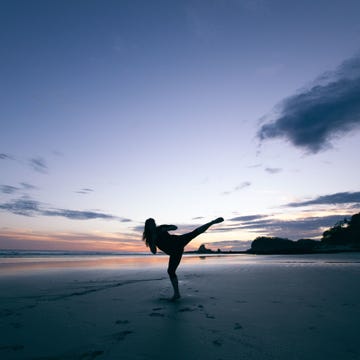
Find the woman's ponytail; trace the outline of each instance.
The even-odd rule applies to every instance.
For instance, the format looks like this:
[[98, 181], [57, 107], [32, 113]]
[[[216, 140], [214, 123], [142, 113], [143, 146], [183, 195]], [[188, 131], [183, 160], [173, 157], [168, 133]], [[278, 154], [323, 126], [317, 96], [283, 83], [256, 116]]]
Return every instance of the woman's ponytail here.
[[154, 219], [150, 218], [145, 221], [145, 223], [144, 230], [142, 239], [145, 241], [146, 246], [150, 248], [151, 252], [156, 255], [156, 246], [155, 242], [156, 238], [156, 224]]

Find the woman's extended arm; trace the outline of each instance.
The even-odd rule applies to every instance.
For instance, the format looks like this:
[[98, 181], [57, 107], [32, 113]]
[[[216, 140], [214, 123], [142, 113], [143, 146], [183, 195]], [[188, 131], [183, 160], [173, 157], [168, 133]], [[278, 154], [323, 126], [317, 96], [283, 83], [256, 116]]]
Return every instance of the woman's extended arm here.
[[165, 231], [170, 231], [177, 230], [177, 226], [173, 225], [161, 225], [157, 227], [158, 231], [162, 232]]

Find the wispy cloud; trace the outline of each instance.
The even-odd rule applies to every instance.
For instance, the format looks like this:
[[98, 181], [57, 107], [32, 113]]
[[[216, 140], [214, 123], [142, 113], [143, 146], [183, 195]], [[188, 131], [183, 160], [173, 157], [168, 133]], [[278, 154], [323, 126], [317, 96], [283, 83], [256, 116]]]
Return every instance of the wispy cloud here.
[[261, 163], [257, 163], [257, 164], [248, 165], [247, 168], [258, 168], [262, 166], [262, 164]]
[[21, 182], [20, 185], [21, 185], [23, 189], [28, 190], [32, 190], [37, 189], [37, 187], [29, 183], [25, 182]]
[[10, 155], [5, 153], [0, 153], [0, 160], [14, 160], [13, 156]]
[[33, 158], [29, 159], [29, 163], [32, 168], [36, 171], [44, 174], [48, 172], [48, 167], [46, 163], [45, 159], [44, 159], [40, 157], [36, 157], [38, 158]]
[[271, 217], [258, 218], [249, 216], [249, 220], [245, 217], [236, 224], [231, 225], [226, 230], [245, 230], [269, 236], [276, 236], [294, 239], [309, 237], [317, 237], [321, 235], [324, 228], [332, 227], [337, 222], [350, 215], [346, 214], [342, 214], [340, 215], [335, 215], [317, 216], [301, 218], [290, 220], [284, 220]]
[[14, 214], [26, 216], [52, 216], [63, 217], [68, 219], [77, 220], [90, 220], [95, 219], [114, 220], [122, 222], [130, 222], [131, 220], [127, 218], [124, 218], [109, 214], [97, 211], [86, 211], [66, 209], [55, 209], [47, 208], [40, 202], [33, 200], [25, 198], [21, 198], [6, 203], [0, 204], [0, 210], [6, 211]]
[[343, 204], [360, 204], [360, 192], [341, 192], [337, 193], [319, 196], [315, 198], [310, 200], [294, 202], [286, 204], [286, 206], [293, 207], [298, 207], [314, 205], [320, 205]]
[[36, 187], [28, 183], [22, 182], [20, 183], [20, 187], [16, 186], [8, 185], [0, 185], [0, 193], [7, 194], [13, 194], [20, 191], [31, 190], [36, 189]]
[[64, 209], [56, 209], [54, 210], [42, 210], [40, 211], [40, 215], [49, 216], [55, 216], [64, 217], [68, 219], [77, 220], [82, 220], [101, 219], [116, 220], [117, 218], [118, 217], [108, 214], [99, 212], [87, 211], [83, 211]]
[[16, 191], [20, 189], [14, 186], [8, 185], [0, 185], [0, 192], [4, 193], [5, 194], [12, 194], [16, 192]]
[[284, 100], [279, 106], [278, 113], [274, 114], [275, 119], [262, 125], [257, 135], [260, 140], [275, 138], [284, 138], [297, 147], [302, 148], [311, 153], [316, 153], [329, 147], [333, 138], [349, 132], [360, 125], [360, 57], [358, 56], [344, 62], [334, 71], [325, 73], [314, 82], [311, 86]]
[[76, 192], [76, 193], [84, 195], [87, 195], [94, 191], [93, 189], [87, 188], [83, 188], [74, 192]]
[[269, 167], [265, 168], [265, 171], [269, 173], [270, 174], [276, 174], [282, 171], [282, 169], [280, 168], [276, 168]]
[[261, 219], [269, 217], [269, 215], [265, 215], [255, 214], [257, 215], [252, 215], [240, 216], [229, 219], [228, 221], [238, 221], [236, 222], [243, 221], [252, 221]]
[[26, 199], [18, 199], [6, 203], [0, 204], [0, 209], [14, 214], [26, 216], [33, 216], [39, 214], [42, 212], [39, 207], [40, 203], [34, 200]]
[[224, 251], [231, 251], [229, 250], [236, 251], [244, 251], [250, 249], [251, 247], [252, 240], [247, 240], [243, 241], [239, 240], [225, 240], [223, 241], [217, 241], [206, 243], [206, 247], [209, 248], [216, 250], [218, 248], [219, 248]]
[[243, 182], [231, 190], [229, 191], [225, 191], [221, 194], [224, 195], [228, 195], [232, 193], [236, 192], [250, 186], [251, 184], [251, 182], [247, 181], [245, 181]]

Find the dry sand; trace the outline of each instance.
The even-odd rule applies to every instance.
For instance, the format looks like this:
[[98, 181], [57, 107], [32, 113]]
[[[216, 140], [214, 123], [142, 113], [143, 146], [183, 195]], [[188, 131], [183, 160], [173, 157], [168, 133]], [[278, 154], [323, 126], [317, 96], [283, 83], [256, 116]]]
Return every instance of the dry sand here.
[[171, 295], [170, 283], [166, 275], [166, 259], [158, 256], [156, 263], [138, 258], [124, 266], [91, 264], [81, 266], [75, 261], [70, 267], [41, 265], [16, 268], [4, 263], [0, 269], [0, 358], [4, 360], [13, 359], [194, 359], [274, 359], [329, 360], [360, 359], [358, 340], [360, 325], [360, 254], [316, 256], [241, 256], [199, 259], [195, 257], [184, 260], [178, 271], [183, 298], [175, 303], [164, 300]]

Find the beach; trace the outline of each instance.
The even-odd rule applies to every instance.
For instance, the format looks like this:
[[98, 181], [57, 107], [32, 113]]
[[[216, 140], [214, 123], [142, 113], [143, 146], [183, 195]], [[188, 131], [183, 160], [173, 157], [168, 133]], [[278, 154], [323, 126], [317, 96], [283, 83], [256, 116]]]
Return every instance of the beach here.
[[182, 298], [174, 303], [167, 300], [172, 295], [171, 286], [166, 272], [167, 256], [96, 256], [8, 258], [0, 258], [0, 359], [223, 359], [328, 359], [359, 359], [358, 334], [360, 315], [360, 254], [338, 254], [275, 256], [238, 255], [220, 256], [185, 256], [178, 270]]

